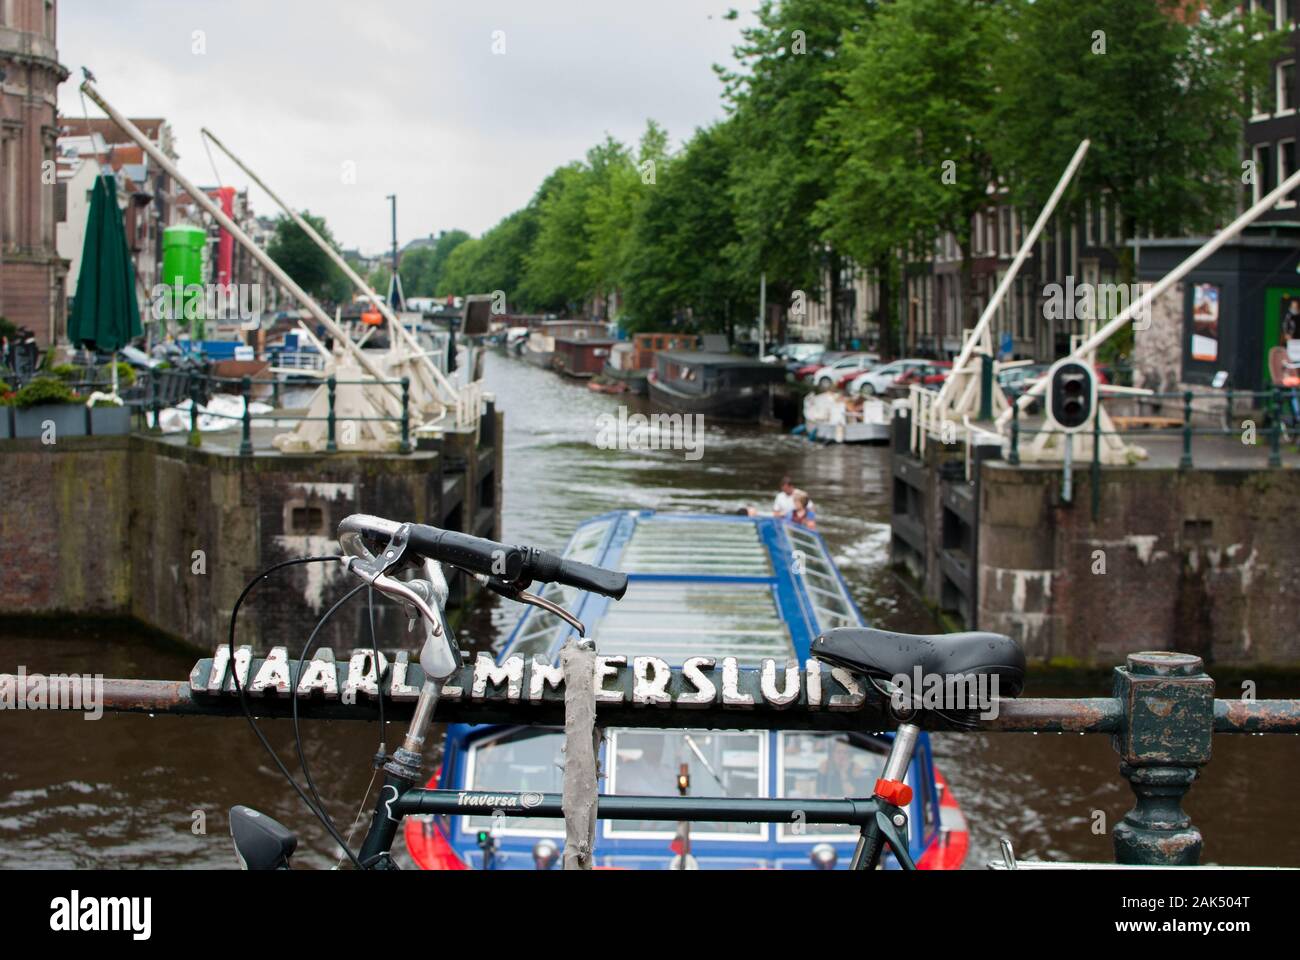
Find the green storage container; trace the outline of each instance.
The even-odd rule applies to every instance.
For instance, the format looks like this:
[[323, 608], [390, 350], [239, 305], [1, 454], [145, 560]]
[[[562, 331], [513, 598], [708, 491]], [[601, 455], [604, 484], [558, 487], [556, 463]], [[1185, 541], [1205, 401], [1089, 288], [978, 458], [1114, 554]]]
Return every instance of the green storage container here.
[[160, 301], [163, 314], [173, 330], [187, 329], [194, 340], [203, 340], [204, 300], [202, 291], [205, 283], [205, 257], [208, 239], [206, 230], [189, 224], [165, 228], [163, 232], [163, 260], [161, 282], [169, 288]]

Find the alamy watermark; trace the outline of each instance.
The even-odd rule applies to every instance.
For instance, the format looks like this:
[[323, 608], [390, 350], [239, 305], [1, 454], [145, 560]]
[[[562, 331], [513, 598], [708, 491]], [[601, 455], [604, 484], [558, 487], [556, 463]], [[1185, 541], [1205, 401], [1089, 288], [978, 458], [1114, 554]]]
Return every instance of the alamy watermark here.
[[50, 675], [35, 673], [29, 675], [25, 666], [19, 666], [15, 675], [0, 678], [0, 710], [54, 710], [82, 712], [87, 720], [99, 719], [103, 714], [103, 675], [54, 674]]
[[[1134, 304], [1138, 303], [1145, 292], [1151, 285], [1147, 283], [1076, 283], [1074, 276], [1066, 276], [1064, 284], [1050, 283], [1044, 286], [1043, 316], [1049, 320], [1081, 320], [1086, 321], [1114, 318]], [[1135, 330], [1146, 330], [1151, 324], [1150, 304], [1146, 303], [1131, 318]]]
[[956, 711], [977, 711], [980, 719], [992, 719], [998, 716], [999, 677], [995, 674], [946, 674], [924, 673], [920, 666], [915, 666], [912, 675], [897, 674], [891, 678], [891, 704], [897, 710]]
[[684, 450], [686, 461], [698, 461], [703, 456], [704, 436], [703, 414], [629, 414], [627, 406], [619, 406], [617, 414], [601, 414], [597, 419], [596, 446], [601, 449], [632, 450]]
[[262, 284], [183, 284], [178, 280], [173, 284], [157, 284], [150, 290], [150, 309], [153, 320], [238, 322], [243, 330], [257, 330], [261, 325], [263, 306]]

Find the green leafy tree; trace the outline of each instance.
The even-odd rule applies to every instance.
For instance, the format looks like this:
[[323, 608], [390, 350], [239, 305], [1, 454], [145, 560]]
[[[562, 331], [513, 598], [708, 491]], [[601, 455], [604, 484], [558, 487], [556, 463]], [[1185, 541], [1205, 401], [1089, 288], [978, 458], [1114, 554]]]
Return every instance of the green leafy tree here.
[[525, 259], [526, 268], [523, 283], [524, 300], [544, 308], [570, 310], [576, 307], [595, 286], [595, 279], [587, 264], [586, 206], [590, 191], [590, 169], [584, 164], [575, 162], [554, 171], [543, 186], [538, 204], [538, 232]]
[[739, 241], [733, 208], [726, 188], [734, 150], [734, 124], [729, 121], [698, 131], [680, 153], [657, 164], [657, 183], [637, 213], [630, 241], [624, 281], [629, 330], [651, 331], [686, 325], [705, 332], [725, 331], [730, 334], [737, 318], [755, 306], [752, 284], [716, 251]]
[[735, 50], [736, 68], [715, 68], [724, 82], [726, 100], [734, 122], [732, 162], [728, 180], [739, 237], [724, 248], [734, 270], [757, 287], [761, 271], [767, 274], [769, 302], [788, 302], [795, 289], [810, 296], [822, 296], [823, 275], [838, 276], [839, 259], [833, 246], [829, 249], [811, 215], [836, 180], [837, 172], [825, 153], [814, 149], [820, 121], [840, 100], [836, 69], [843, 40], [865, 28], [877, 4], [861, 0], [764, 0], [756, 11], [757, 25], [745, 29]]
[[998, 6], [979, 0], [898, 0], [880, 6], [869, 28], [850, 37], [845, 44], [839, 80], [844, 95], [819, 124], [826, 156], [833, 159], [837, 174], [827, 197], [819, 203], [814, 219], [827, 239], [863, 263], [876, 263], [893, 276], [890, 251], [912, 249], [919, 258], [927, 258], [940, 232], [951, 232], [959, 250], [966, 326], [978, 319], [973, 280], [973, 223], [975, 214], [990, 207], [989, 186], [997, 180], [990, 142], [1000, 134], [990, 120], [996, 86], [990, 58], [1004, 40]]
[[1266, 85], [1269, 61], [1283, 52], [1284, 35], [1271, 29], [1271, 15], [1261, 11], [1253, 19], [1237, 1], [1173, 2], [1166, 0], [1092, 0], [1085, 4], [1063, 0], [1011, 0], [1006, 5], [1011, 43], [1000, 45], [996, 64], [1001, 88], [993, 113], [1000, 135], [992, 144], [1016, 201], [1029, 208], [1041, 207], [1081, 139], [1090, 138], [1091, 146], [1063, 212], [1077, 218], [1084, 199], [1108, 196], [1118, 209], [1121, 239], [1112, 251], [1120, 261], [1122, 282], [1133, 280], [1132, 250], [1126, 243], [1141, 228], [1167, 237], [1209, 230], [1234, 211], [1242, 186], [1241, 129], [1250, 112], [1250, 90]]
[[[289, 217], [283, 215], [276, 220], [274, 234], [267, 246], [267, 252], [296, 283], [314, 297], [337, 302], [347, 297], [350, 286], [345, 276], [323, 250]], [[337, 250], [337, 246], [324, 219], [303, 211], [301, 215], [325, 241]]]

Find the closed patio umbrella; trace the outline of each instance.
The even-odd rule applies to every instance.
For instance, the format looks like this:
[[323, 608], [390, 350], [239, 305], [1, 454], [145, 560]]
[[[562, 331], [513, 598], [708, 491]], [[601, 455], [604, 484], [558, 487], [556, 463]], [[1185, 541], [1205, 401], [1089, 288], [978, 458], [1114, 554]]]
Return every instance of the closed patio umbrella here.
[[105, 174], [96, 179], [92, 195], [74, 304], [68, 324], [68, 337], [74, 344], [114, 353], [113, 373], [114, 395], [117, 381], [115, 352], [142, 333], [138, 301], [135, 295], [135, 273], [127, 242], [121, 213], [116, 202], [116, 185], [111, 175]]

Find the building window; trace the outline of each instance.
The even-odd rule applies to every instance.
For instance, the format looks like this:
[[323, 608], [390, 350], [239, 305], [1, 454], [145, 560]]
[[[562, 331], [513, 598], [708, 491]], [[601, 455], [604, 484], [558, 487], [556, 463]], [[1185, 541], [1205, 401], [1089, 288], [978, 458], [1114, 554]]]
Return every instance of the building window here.
[[1254, 181], [1252, 185], [1252, 201], [1256, 203], [1271, 190], [1271, 163], [1272, 145], [1267, 143], [1255, 144], [1253, 148], [1254, 172], [1253, 171]]
[[1294, 28], [1297, 21], [1296, 0], [1274, 0], [1275, 12], [1275, 25], [1277, 29], [1290, 31]]
[[[1277, 181], [1279, 185], [1295, 171], [1295, 139], [1280, 140], [1277, 145]], [[1296, 206], [1296, 201], [1289, 197], [1278, 202], [1277, 208], [1290, 208]]]
[[1295, 106], [1295, 60], [1290, 60], [1278, 64], [1275, 71], [1276, 87], [1275, 95], [1276, 99], [1276, 115], [1282, 115], [1294, 112]]

